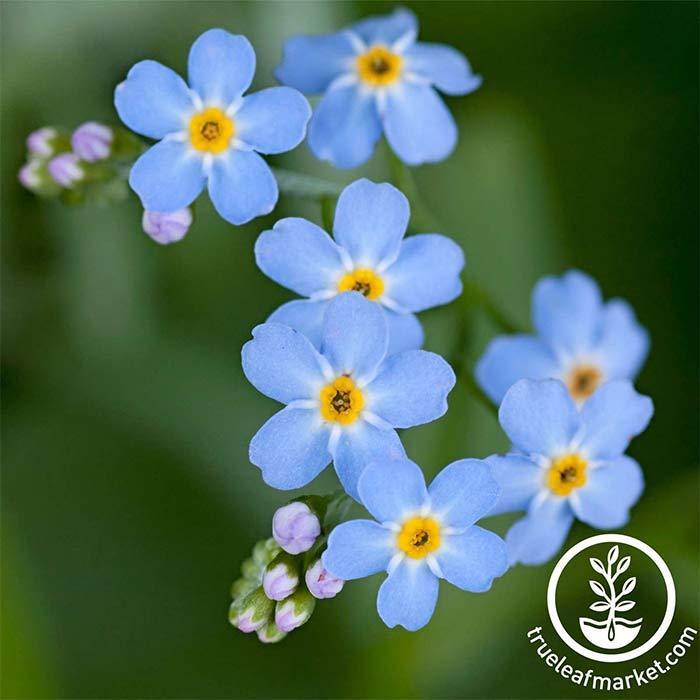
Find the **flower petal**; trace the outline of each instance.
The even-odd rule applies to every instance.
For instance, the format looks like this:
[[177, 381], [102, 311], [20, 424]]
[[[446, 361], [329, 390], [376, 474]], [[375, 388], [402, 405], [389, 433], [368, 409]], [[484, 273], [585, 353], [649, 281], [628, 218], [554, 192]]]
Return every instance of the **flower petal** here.
[[473, 592], [484, 592], [490, 589], [494, 578], [502, 576], [508, 568], [508, 556], [505, 542], [493, 532], [477, 526], [471, 526], [463, 533], [444, 537], [441, 547], [436, 553], [436, 558], [445, 579], [462, 590]]
[[381, 618], [388, 627], [392, 628], [399, 625], [410, 631], [415, 631], [426, 625], [431, 619], [437, 602], [439, 581], [424, 561], [416, 561], [405, 558], [390, 574], [380, 587], [377, 600], [377, 609]]
[[322, 556], [323, 567], [332, 575], [343, 580], [363, 578], [385, 570], [394, 552], [395, 536], [391, 531], [371, 520], [354, 520], [344, 522], [332, 529], [328, 541], [328, 547]]
[[505, 539], [508, 551], [509, 564], [522, 563], [528, 565], [536, 565], [543, 564], [554, 556], [561, 548], [570, 529], [574, 516], [566, 498], [548, 497], [531, 510], [525, 517], [515, 523], [508, 532]]
[[306, 126], [311, 116], [311, 109], [305, 97], [295, 89], [287, 87], [272, 87], [249, 95], [244, 98], [241, 107], [235, 114], [236, 136], [259, 152], [267, 154], [275, 154], [291, 150], [301, 143], [306, 133]]
[[483, 517], [487, 516], [496, 503], [499, 495], [499, 487], [491, 472], [489, 465], [484, 461], [476, 459], [462, 459], [449, 464], [435, 477], [429, 488], [431, 510], [444, 526], [456, 528], [467, 528]]
[[386, 283], [385, 293], [403, 308], [412, 312], [417, 312], [440, 305], [448, 303], [458, 297], [462, 291], [462, 284], [459, 276], [464, 264], [464, 255], [461, 248], [448, 237], [437, 234], [423, 234], [409, 237], [402, 242], [397, 260], [387, 270], [384, 276]]
[[559, 364], [546, 346], [537, 337], [521, 334], [519, 335], [499, 336], [491, 341], [476, 365], [475, 374], [478, 384], [495, 404], [500, 404], [506, 392], [514, 383], [523, 378], [534, 379], [552, 378], [560, 374]]
[[557, 380], [534, 380], [524, 379], [519, 381], [508, 390], [499, 409], [499, 420], [504, 430], [516, 448], [526, 453], [535, 453], [548, 456], [564, 451], [569, 445], [580, 424], [579, 416], [575, 405], [563, 383]]
[[607, 530], [619, 528], [626, 524], [629, 518], [629, 510], [638, 500], [644, 489], [644, 479], [641, 468], [636, 461], [626, 456], [622, 456], [589, 471], [586, 484], [572, 493], [570, 500], [573, 511], [580, 520], [594, 527]]
[[388, 325], [389, 335], [389, 343], [387, 355], [408, 350], [418, 349], [423, 345], [424, 339], [423, 329], [420, 322], [416, 316], [410, 313], [404, 314], [385, 308], [384, 310]]
[[188, 61], [188, 73], [190, 86], [195, 90], [206, 106], [228, 107], [233, 101], [247, 90], [251, 83], [255, 72], [256, 58], [254, 50], [247, 38], [241, 35], [234, 35], [222, 29], [215, 28], [205, 32], [196, 39], [190, 50]]
[[490, 511], [489, 516], [516, 511], [526, 511], [530, 503], [542, 486], [542, 469], [526, 457], [514, 454], [490, 456], [485, 459], [491, 470], [492, 475], [500, 487], [500, 494], [495, 506]]
[[479, 88], [482, 83], [482, 76], [474, 74], [466, 57], [459, 51], [448, 45], [437, 43], [417, 42], [404, 53], [408, 71], [429, 79], [432, 84], [444, 93], [451, 95], [465, 95]]
[[285, 490], [299, 488], [309, 483], [330, 463], [331, 457], [327, 449], [330, 429], [321, 419], [318, 410], [287, 407], [272, 416], [260, 429], [250, 442], [249, 455], [251, 463], [260, 468], [265, 482], [275, 488]]
[[208, 189], [213, 203], [218, 213], [226, 220], [236, 225], [241, 225], [257, 217], [270, 213], [278, 200], [278, 187], [272, 172], [266, 163], [257, 153], [231, 149], [227, 152], [214, 158]]
[[410, 32], [414, 34], [418, 33], [418, 22], [414, 13], [406, 8], [398, 8], [389, 15], [373, 15], [365, 18], [351, 25], [351, 30], [357, 33], [364, 40], [367, 45], [378, 43], [384, 44], [389, 46]]
[[382, 522], [401, 523], [408, 517], [417, 513], [427, 503], [428, 494], [423, 473], [419, 466], [410, 460], [402, 459], [374, 461], [366, 466], [359, 480], [358, 487], [361, 502], [377, 521]]
[[605, 304], [603, 309], [601, 333], [597, 344], [596, 353], [601, 357], [605, 374], [609, 377], [619, 379], [634, 379], [638, 373], [648, 353], [650, 343], [648, 331], [637, 322], [633, 309], [628, 303], [620, 299], [614, 299]]
[[441, 161], [451, 154], [457, 142], [457, 128], [452, 116], [444, 103], [432, 87], [414, 83], [404, 82], [387, 92], [386, 109], [384, 117], [384, 126], [387, 139], [391, 147], [401, 160], [410, 165]]
[[134, 65], [130, 70], [125, 81], [116, 86], [114, 96], [115, 106], [121, 120], [133, 131], [153, 139], [160, 139], [171, 133], [178, 132], [187, 128], [189, 118], [194, 112], [194, 106], [189, 89], [183, 79], [172, 70], [155, 61], [145, 60]]
[[582, 432], [580, 438], [581, 445], [592, 458], [615, 458], [623, 453], [631, 440], [645, 430], [653, 414], [653, 404], [650, 398], [637, 393], [629, 381], [621, 380], [605, 383], [588, 399], [581, 410]]
[[387, 183], [375, 183], [362, 177], [345, 188], [338, 199], [335, 214], [333, 233], [336, 242], [348, 251], [356, 267], [375, 267], [381, 263], [385, 266], [394, 262], [399, 254], [402, 240], [408, 226], [410, 211], [408, 200], [398, 189]]
[[394, 427], [406, 428], [436, 420], [447, 411], [447, 396], [454, 386], [456, 381], [455, 374], [447, 362], [437, 354], [421, 350], [411, 350], [390, 355], [378, 370], [377, 377], [366, 387], [367, 407]]
[[181, 142], [167, 140], [157, 143], [140, 156], [131, 169], [129, 177], [129, 184], [139, 197], [145, 210], [168, 213], [187, 207], [202, 191], [205, 181], [202, 159]]
[[338, 168], [353, 168], [359, 166], [370, 158], [382, 133], [382, 128], [373, 94], [367, 91], [361, 92], [356, 84], [331, 87], [322, 98], [314, 111], [308, 130], [308, 146], [318, 159], [328, 161]]
[[336, 448], [334, 456], [334, 466], [339, 479], [345, 491], [353, 498], [359, 501], [358, 481], [365, 468], [371, 463], [377, 461], [385, 463], [398, 459], [405, 458], [405, 452], [397, 433], [393, 430], [382, 430], [362, 420], [343, 428]]
[[259, 268], [269, 277], [280, 284], [303, 296], [309, 296], [322, 291], [337, 288], [338, 279], [343, 275], [344, 269], [338, 247], [328, 234], [316, 225], [302, 218], [286, 218], [277, 222], [272, 230], [264, 231], [258, 238], [255, 245], [255, 257]]
[[388, 329], [384, 313], [379, 305], [366, 299], [357, 292], [345, 292], [332, 299], [326, 311], [322, 334], [322, 353], [328, 360], [337, 374], [352, 374], [355, 381], [369, 380], [375, 376], [377, 369], [385, 356], [388, 343]]
[[264, 395], [285, 404], [297, 400], [318, 399], [319, 392], [324, 383], [320, 356], [308, 339], [299, 332], [287, 326], [270, 322], [257, 326], [253, 331], [253, 338], [242, 347], [242, 363], [245, 376]]
[[341, 31], [336, 33], [318, 36], [294, 36], [284, 41], [282, 62], [275, 70], [275, 76], [279, 82], [297, 89], [306, 94], [318, 94], [324, 92], [335, 78], [348, 71], [348, 65], [355, 53], [351, 38], [347, 31]]
[[599, 287], [591, 277], [577, 270], [571, 270], [559, 278], [550, 276], [540, 280], [534, 288], [532, 305], [533, 323], [541, 337], [558, 357], [564, 359], [588, 352], [593, 348], [602, 314], [602, 301]]
[[303, 334], [316, 348], [320, 348], [323, 322], [328, 301], [315, 301], [303, 299], [304, 300], [294, 300], [283, 304], [268, 317], [267, 322], [287, 325]]

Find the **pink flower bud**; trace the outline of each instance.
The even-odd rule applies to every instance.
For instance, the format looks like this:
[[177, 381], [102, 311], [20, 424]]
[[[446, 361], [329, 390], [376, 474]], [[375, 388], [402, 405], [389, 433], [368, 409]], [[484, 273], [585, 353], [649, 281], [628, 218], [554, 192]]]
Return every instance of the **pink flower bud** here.
[[111, 145], [113, 138], [113, 133], [110, 128], [96, 122], [86, 122], [76, 129], [71, 136], [71, 144], [73, 152], [82, 160], [88, 162], [94, 162], [108, 158], [111, 152]]
[[275, 623], [279, 630], [283, 632], [290, 632], [305, 623], [310, 617], [315, 607], [315, 600], [305, 588], [299, 588], [293, 595], [277, 603], [275, 614]]
[[36, 161], [30, 161], [22, 166], [18, 174], [19, 181], [26, 189], [35, 190], [41, 186], [42, 182], [40, 171], [41, 165]]
[[305, 580], [308, 590], [315, 598], [320, 599], [333, 598], [343, 589], [344, 581], [331, 575], [323, 566], [320, 558], [306, 571]]
[[83, 179], [84, 175], [84, 171], [80, 165], [78, 157], [72, 153], [62, 153], [49, 161], [48, 166], [49, 173], [55, 182], [66, 188], [70, 188], [76, 183]]
[[284, 550], [291, 554], [298, 554], [310, 549], [321, 532], [321, 527], [318, 517], [305, 503], [297, 501], [278, 509], [274, 514], [272, 523], [273, 537]]
[[26, 141], [27, 147], [31, 155], [46, 158], [51, 156], [54, 152], [53, 142], [57, 135], [56, 129], [45, 127], [34, 131], [28, 136]]
[[292, 557], [285, 553], [277, 556], [268, 566], [263, 576], [263, 588], [267, 597], [272, 600], [279, 601], [285, 599], [294, 592], [298, 586], [299, 582], [299, 578], [297, 566]]
[[186, 235], [192, 222], [192, 213], [189, 208], [185, 208], [169, 213], [164, 213], [145, 210], [142, 219], [142, 225], [144, 232], [148, 234], [153, 240], [161, 244], [166, 245], [180, 240]]

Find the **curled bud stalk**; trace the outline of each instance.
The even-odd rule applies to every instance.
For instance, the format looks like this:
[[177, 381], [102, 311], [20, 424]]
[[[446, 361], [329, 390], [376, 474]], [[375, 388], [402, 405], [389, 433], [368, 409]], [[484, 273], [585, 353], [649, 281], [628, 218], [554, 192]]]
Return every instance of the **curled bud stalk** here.
[[281, 631], [288, 633], [304, 624], [311, 616], [315, 607], [316, 599], [304, 588], [299, 588], [291, 596], [282, 601], [278, 602], [275, 611], [275, 623]]
[[192, 223], [193, 219], [191, 209], [185, 208], [169, 213], [164, 213], [145, 210], [142, 219], [142, 226], [145, 233], [158, 243], [165, 245], [179, 241], [186, 235]]
[[273, 613], [275, 604], [266, 596], [262, 587], [258, 587], [238, 601], [234, 601], [231, 605], [229, 612], [229, 621], [240, 630], [247, 633], [257, 631], [269, 622]]
[[71, 136], [71, 144], [73, 152], [82, 160], [90, 163], [109, 158], [111, 154], [111, 147], [114, 136], [112, 129], [96, 122], [86, 122], [76, 129]]
[[274, 622], [271, 621], [256, 631], [259, 640], [264, 643], [277, 643], [286, 637], [287, 633], [279, 629]]
[[343, 580], [333, 576], [324, 568], [319, 558], [312, 566], [308, 568], [305, 574], [305, 583], [310, 593], [317, 599], [325, 599], [335, 597], [342, 589], [344, 584]]
[[278, 555], [267, 567], [263, 576], [263, 587], [266, 594], [269, 598], [276, 601], [280, 601], [291, 595], [297, 588], [299, 584], [299, 565], [295, 557], [285, 552]]
[[272, 522], [273, 536], [282, 549], [291, 554], [297, 554], [309, 550], [313, 545], [321, 532], [321, 525], [318, 517], [304, 502], [296, 501], [276, 510]]
[[43, 127], [29, 134], [26, 141], [27, 148], [31, 156], [42, 158], [48, 158], [56, 153], [56, 149], [55, 144], [58, 137], [58, 131], [51, 127]]
[[48, 164], [48, 171], [54, 181], [63, 187], [69, 189], [82, 180], [86, 174], [79, 163], [79, 159], [74, 153], [62, 153], [50, 160]]

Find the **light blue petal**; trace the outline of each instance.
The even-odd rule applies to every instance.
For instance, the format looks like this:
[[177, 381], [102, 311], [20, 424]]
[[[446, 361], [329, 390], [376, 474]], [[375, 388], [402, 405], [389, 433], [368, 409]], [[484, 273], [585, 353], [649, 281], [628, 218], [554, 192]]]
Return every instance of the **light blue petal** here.
[[399, 254], [402, 240], [408, 226], [410, 211], [408, 200], [401, 192], [389, 183], [376, 183], [364, 178], [355, 181], [345, 188], [338, 199], [335, 214], [333, 232], [336, 242], [348, 251], [356, 267], [375, 267], [381, 263], [385, 266], [394, 262]]
[[305, 97], [295, 89], [287, 87], [272, 87], [249, 95], [244, 98], [241, 106], [235, 115], [236, 137], [252, 147], [257, 151], [266, 154], [278, 154], [293, 149], [304, 139], [307, 124], [311, 116], [311, 109]]
[[373, 15], [365, 18], [351, 25], [350, 29], [359, 35], [369, 45], [378, 43], [390, 46], [409, 32], [418, 34], [418, 24], [415, 14], [406, 8], [398, 8], [389, 15]]
[[198, 93], [205, 106], [227, 107], [250, 86], [255, 72], [256, 60], [254, 49], [246, 37], [232, 34], [222, 29], [212, 29], [205, 32], [196, 39], [190, 50], [188, 61], [188, 73], [190, 86]]
[[387, 352], [388, 355], [408, 350], [418, 349], [423, 345], [424, 339], [424, 333], [420, 322], [416, 316], [410, 313], [404, 314], [398, 313], [392, 310], [385, 308], [385, 315], [387, 320], [389, 332], [389, 344]]
[[491, 469], [491, 473], [500, 486], [500, 495], [494, 508], [489, 512], [489, 516], [516, 511], [526, 511], [535, 495], [542, 487], [543, 474], [542, 469], [526, 457], [520, 455], [510, 454], [505, 456], [495, 455], [490, 456], [485, 459]]
[[508, 390], [499, 409], [499, 422], [515, 447], [523, 452], [550, 456], [566, 451], [580, 424], [579, 416], [575, 405], [563, 383], [557, 380], [534, 380], [524, 379], [519, 381]]
[[602, 312], [602, 302], [599, 287], [591, 277], [577, 270], [572, 270], [560, 277], [546, 277], [540, 280], [534, 288], [532, 305], [533, 323], [541, 337], [558, 357], [565, 358], [588, 352], [593, 348], [598, 331]]
[[602, 360], [604, 373], [610, 378], [633, 380], [638, 373], [648, 353], [650, 343], [648, 331], [637, 322], [633, 309], [628, 303], [620, 299], [614, 299], [604, 305], [600, 333], [596, 351]]
[[202, 158], [190, 151], [182, 142], [167, 140], [157, 143], [140, 156], [130, 171], [129, 184], [139, 197], [145, 210], [165, 213], [175, 211], [186, 207], [193, 202], [203, 189], [205, 181]]
[[297, 400], [318, 399], [319, 392], [325, 383], [321, 368], [321, 358], [309, 340], [299, 332], [287, 326], [268, 322], [253, 329], [253, 338], [242, 347], [242, 363], [245, 376], [264, 395], [285, 404]]
[[508, 532], [505, 539], [508, 552], [509, 564], [512, 566], [518, 563], [529, 565], [540, 565], [552, 558], [561, 548], [570, 529], [574, 517], [566, 498], [548, 497], [524, 517], [513, 525]]
[[497, 501], [500, 489], [487, 463], [477, 459], [462, 459], [449, 464], [435, 477], [429, 488], [431, 510], [444, 526], [456, 528], [467, 528], [483, 517], [487, 516]]
[[404, 82], [387, 93], [386, 109], [384, 120], [384, 126], [387, 139], [391, 147], [401, 160], [410, 165], [418, 165], [428, 162], [437, 162], [446, 158], [452, 153], [457, 141], [457, 128], [453, 118], [445, 104], [432, 87], [414, 83]]
[[212, 172], [209, 181], [209, 194], [218, 213], [226, 220], [236, 225], [241, 225], [257, 217], [270, 213], [278, 200], [278, 189], [276, 181], [266, 162], [257, 153], [231, 149], [225, 153], [214, 158]]
[[349, 35], [345, 30], [337, 33], [318, 36], [294, 36], [284, 42], [282, 63], [275, 69], [275, 76], [279, 82], [297, 89], [306, 94], [318, 94], [324, 92], [335, 78], [348, 71], [348, 63], [352, 61], [355, 52]]
[[352, 520], [340, 524], [331, 531], [328, 541], [328, 547], [322, 556], [323, 567], [332, 575], [343, 580], [363, 578], [385, 570], [395, 549], [395, 534], [373, 521], [367, 520]]
[[308, 145], [312, 152], [318, 159], [328, 161], [338, 168], [354, 168], [366, 162], [372, 155], [374, 148], [382, 133], [382, 127], [377, 110], [374, 95], [369, 91], [361, 92], [356, 84], [340, 87], [331, 87], [318, 104], [314, 112], [308, 128]]
[[189, 89], [183, 79], [172, 70], [155, 61], [145, 60], [134, 65], [129, 72], [125, 81], [116, 86], [114, 96], [115, 106], [121, 120], [133, 131], [153, 139], [160, 139], [169, 134], [187, 129], [189, 119], [194, 112], [194, 107]]
[[397, 260], [389, 267], [384, 275], [385, 283], [385, 294], [403, 308], [412, 312], [419, 312], [429, 308], [448, 303], [458, 297], [462, 291], [460, 273], [464, 265], [464, 255], [462, 250], [453, 240], [438, 234], [424, 234], [411, 236], [402, 242]]
[[260, 269], [271, 279], [303, 296], [310, 296], [321, 291], [337, 289], [338, 280], [345, 272], [337, 246], [327, 233], [313, 223], [301, 218], [286, 218], [277, 222], [272, 230], [264, 231], [258, 238], [255, 245], [255, 258]]
[[484, 592], [490, 589], [494, 578], [502, 576], [508, 568], [508, 556], [505, 542], [494, 533], [477, 526], [471, 526], [463, 533], [444, 537], [440, 548], [436, 553], [436, 558], [445, 579], [462, 590], [473, 592]]
[[325, 315], [322, 336], [322, 352], [338, 375], [343, 374], [352, 375], [355, 381], [372, 378], [386, 354], [388, 343], [388, 329], [385, 316], [379, 304], [367, 300], [357, 292], [347, 292], [338, 295], [330, 301]]
[[405, 458], [405, 452], [397, 433], [393, 430], [382, 430], [362, 420], [357, 422], [343, 429], [334, 454], [334, 466], [339, 479], [345, 491], [353, 498], [359, 501], [358, 480], [367, 466], [376, 461], [386, 463], [399, 459]]
[[250, 442], [249, 457], [252, 464], [261, 468], [264, 481], [274, 488], [285, 490], [300, 488], [314, 479], [331, 462], [331, 456], [327, 449], [330, 430], [327, 424], [321, 420], [317, 409], [302, 409], [287, 407], [272, 416], [260, 429]]
[[419, 466], [406, 458], [393, 460], [383, 460], [367, 464], [357, 484], [361, 502], [376, 520], [383, 523], [390, 522], [400, 524], [406, 519], [418, 513], [428, 501], [428, 494], [423, 473]]
[[464, 95], [474, 91], [482, 84], [482, 76], [474, 74], [466, 57], [459, 51], [448, 45], [436, 43], [417, 42], [404, 53], [404, 58], [406, 62], [406, 70], [426, 78], [441, 91], [450, 95]]
[[287, 325], [305, 335], [316, 348], [320, 348], [323, 319], [329, 301], [313, 301], [304, 299], [291, 301], [283, 304], [267, 318], [267, 323], [278, 323]]
[[653, 404], [651, 399], [636, 392], [629, 381], [620, 380], [605, 383], [588, 399], [581, 410], [582, 431], [580, 437], [581, 446], [591, 458], [616, 458], [623, 453], [631, 440], [645, 430], [653, 414]]
[[447, 396], [454, 386], [456, 381], [455, 374], [447, 362], [437, 354], [421, 350], [411, 350], [389, 356], [380, 368], [376, 377], [366, 388], [365, 396], [366, 400], [365, 407], [397, 428], [408, 428], [435, 420], [447, 412]]
[[410, 560], [406, 557], [391, 573], [381, 586], [377, 598], [377, 610], [384, 623], [391, 628], [399, 625], [410, 631], [415, 631], [426, 625], [432, 617], [438, 598], [439, 581], [424, 561]]
[[560, 366], [545, 344], [535, 336], [524, 335], [498, 336], [490, 342], [475, 368], [475, 374], [478, 384], [494, 403], [500, 404], [506, 392], [514, 383], [523, 378], [536, 379], [552, 378], [560, 374]]
[[644, 489], [644, 477], [640, 467], [636, 461], [626, 456], [622, 456], [588, 471], [585, 485], [573, 492], [570, 500], [573, 511], [580, 520], [594, 527], [607, 530], [620, 528], [629, 521], [629, 510], [638, 500]]

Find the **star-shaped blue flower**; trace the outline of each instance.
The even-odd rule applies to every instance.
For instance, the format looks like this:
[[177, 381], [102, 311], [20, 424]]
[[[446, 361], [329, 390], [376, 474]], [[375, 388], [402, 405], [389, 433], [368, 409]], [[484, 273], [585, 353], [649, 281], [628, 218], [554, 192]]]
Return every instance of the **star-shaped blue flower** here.
[[600, 387], [579, 410], [563, 383], [558, 380], [524, 380], [516, 383], [506, 394], [499, 411], [499, 421], [514, 446], [514, 454], [486, 458], [501, 489], [500, 499], [490, 515], [515, 511], [526, 511], [526, 515], [512, 526], [506, 537], [510, 563], [541, 564], [549, 560], [561, 547], [575, 518], [595, 528], [608, 530], [622, 527], [629, 519], [629, 510], [641, 496], [644, 485], [642, 472], [637, 462], [624, 454], [631, 439], [645, 429], [653, 413], [652, 400], [636, 392], [629, 381], [611, 381]]
[[167, 213], [187, 207], [207, 185], [212, 202], [221, 216], [232, 224], [242, 224], [273, 209], [278, 197], [277, 183], [270, 169], [258, 153], [275, 154], [290, 150], [302, 142], [311, 112], [307, 100], [296, 90], [286, 87], [275, 87], [244, 96], [254, 77], [256, 58], [253, 48], [245, 36], [233, 35], [221, 29], [211, 29], [200, 36], [191, 47], [188, 63], [189, 86], [172, 70], [153, 60], [142, 61], [131, 67], [126, 80], [115, 89], [115, 106], [122, 120], [132, 131], [159, 141], [139, 158], [131, 170], [129, 181], [146, 210]]
[[262, 470], [263, 479], [276, 489], [294, 489], [306, 485], [333, 460], [339, 478], [347, 493], [357, 499], [357, 481], [362, 470], [370, 461], [402, 458], [405, 453], [395, 429], [411, 427], [435, 420], [447, 412], [447, 396], [455, 384], [455, 376], [450, 366], [437, 354], [415, 349], [387, 357], [388, 330], [385, 317], [380, 308], [354, 291], [337, 296], [326, 308], [319, 352], [304, 335], [287, 326], [276, 323], [266, 323], [254, 328], [253, 337], [242, 349], [243, 368], [247, 378], [261, 393], [287, 405], [266, 422], [253, 438], [250, 445], [250, 461]]
[[480, 593], [489, 590], [494, 579], [507, 570], [506, 548], [502, 538], [474, 524], [477, 520], [487, 515], [497, 500], [499, 490], [487, 464], [477, 459], [464, 459], [450, 464], [439, 473], [427, 490], [421, 469], [411, 461], [404, 459], [393, 462], [376, 462], [368, 466], [360, 477], [358, 487], [361, 501], [376, 521], [356, 520], [345, 522], [333, 529], [329, 537], [328, 546], [322, 557], [324, 567], [333, 575], [344, 580], [362, 578], [383, 571], [389, 574], [378, 591], [377, 608], [380, 616], [388, 627], [400, 625], [412, 632], [428, 624], [436, 605], [440, 577], [463, 590]]
[[453, 118], [436, 90], [451, 95], [463, 95], [478, 89], [482, 78], [473, 73], [467, 60], [458, 50], [442, 44], [417, 42], [418, 24], [415, 14], [405, 9], [398, 9], [390, 15], [368, 17], [337, 33], [319, 36], [298, 36], [288, 39], [284, 46], [283, 60], [275, 73], [281, 83], [297, 88], [306, 94], [323, 94], [310, 124], [308, 143], [314, 155], [340, 168], [356, 167], [369, 159], [383, 132], [391, 147], [401, 160], [411, 165], [444, 160], [452, 151], [457, 141], [457, 128]]
[[421, 347], [423, 340], [422, 326], [413, 313], [450, 302], [462, 292], [460, 272], [464, 264], [464, 256], [460, 247], [447, 237], [437, 234], [420, 234], [403, 239], [409, 220], [409, 203], [401, 192], [389, 184], [376, 184], [363, 178], [346, 187], [338, 199], [333, 230], [334, 240], [315, 224], [300, 218], [285, 218], [259, 236], [255, 248], [256, 261], [261, 270], [275, 281], [308, 298], [284, 303], [267, 321], [286, 324], [304, 333], [316, 346], [320, 347], [323, 316], [331, 299], [345, 291], [356, 290], [383, 308], [389, 327], [389, 353]]
[[582, 403], [604, 382], [617, 379], [633, 380], [641, 368], [649, 349], [649, 333], [637, 322], [631, 306], [621, 299], [613, 299], [604, 304], [598, 285], [592, 278], [578, 270], [572, 270], [559, 277], [545, 277], [538, 282], [533, 291], [532, 316], [537, 335], [518, 334], [498, 337], [491, 341], [476, 367], [476, 378], [483, 391], [496, 403], [500, 403], [507, 390], [518, 380], [524, 378], [536, 379], [555, 378], [564, 381], [576, 403]]

